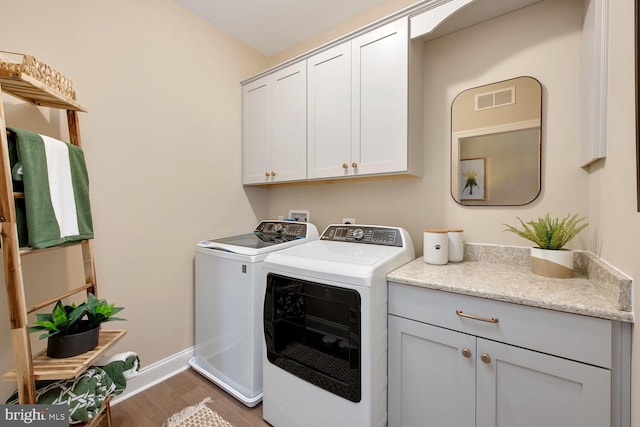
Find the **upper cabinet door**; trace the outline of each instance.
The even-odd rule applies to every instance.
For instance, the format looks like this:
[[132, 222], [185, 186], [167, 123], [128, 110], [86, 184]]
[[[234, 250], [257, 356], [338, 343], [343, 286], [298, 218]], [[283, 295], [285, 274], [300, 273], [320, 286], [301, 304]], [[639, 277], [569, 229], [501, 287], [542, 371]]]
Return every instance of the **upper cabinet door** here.
[[300, 180], [306, 178], [306, 157], [307, 153], [306, 146], [307, 142], [306, 125], [306, 87], [307, 83], [306, 68], [306, 63], [304, 61], [292, 65], [275, 73], [271, 77], [271, 145], [270, 149], [271, 163], [271, 170], [273, 174], [273, 182]]
[[271, 183], [306, 179], [306, 63], [303, 61], [292, 65], [248, 84], [243, 87], [243, 184]]
[[310, 179], [318, 178], [348, 176], [351, 168], [351, 79], [351, 42], [347, 42], [313, 56], [307, 60], [308, 80], [307, 90], [308, 96], [308, 175]]
[[269, 105], [268, 78], [266, 77], [243, 86], [243, 184], [268, 182], [270, 175], [270, 165], [268, 157], [269, 149]]
[[351, 163], [354, 167], [355, 174], [380, 174], [406, 171], [408, 167], [407, 159], [408, 145], [408, 19], [400, 19], [365, 34], [352, 40], [352, 98], [353, 102]]

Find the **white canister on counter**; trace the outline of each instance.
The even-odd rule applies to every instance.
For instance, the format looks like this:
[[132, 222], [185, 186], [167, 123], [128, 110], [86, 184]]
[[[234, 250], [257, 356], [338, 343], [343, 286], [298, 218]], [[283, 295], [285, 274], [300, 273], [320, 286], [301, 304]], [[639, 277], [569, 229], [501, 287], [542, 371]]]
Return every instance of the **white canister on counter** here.
[[424, 233], [424, 261], [429, 264], [442, 265], [447, 264], [448, 260], [448, 230], [428, 229]]
[[459, 262], [463, 261], [464, 254], [463, 231], [462, 229], [456, 229], [452, 230], [448, 230], [448, 262]]

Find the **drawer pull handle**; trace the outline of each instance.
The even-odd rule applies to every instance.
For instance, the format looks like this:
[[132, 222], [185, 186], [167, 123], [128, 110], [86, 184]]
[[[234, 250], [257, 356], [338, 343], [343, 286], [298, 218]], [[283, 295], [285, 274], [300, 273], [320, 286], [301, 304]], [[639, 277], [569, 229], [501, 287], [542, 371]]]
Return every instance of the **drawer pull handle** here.
[[463, 317], [475, 320], [491, 323], [498, 323], [499, 321], [500, 320], [496, 317], [486, 318], [488, 317], [481, 317], [465, 313], [461, 310], [457, 309], [459, 310], [456, 310], [456, 314], [461, 317]]

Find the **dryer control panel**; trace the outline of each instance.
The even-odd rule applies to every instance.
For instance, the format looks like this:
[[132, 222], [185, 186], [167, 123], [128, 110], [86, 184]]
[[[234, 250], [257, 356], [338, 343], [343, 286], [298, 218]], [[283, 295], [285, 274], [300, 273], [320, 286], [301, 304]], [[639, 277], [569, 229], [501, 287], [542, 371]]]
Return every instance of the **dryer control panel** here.
[[343, 224], [338, 225], [329, 225], [322, 234], [320, 240], [338, 241], [356, 243], [362, 243], [389, 246], [403, 247], [402, 235], [398, 228], [390, 227], [378, 226]]

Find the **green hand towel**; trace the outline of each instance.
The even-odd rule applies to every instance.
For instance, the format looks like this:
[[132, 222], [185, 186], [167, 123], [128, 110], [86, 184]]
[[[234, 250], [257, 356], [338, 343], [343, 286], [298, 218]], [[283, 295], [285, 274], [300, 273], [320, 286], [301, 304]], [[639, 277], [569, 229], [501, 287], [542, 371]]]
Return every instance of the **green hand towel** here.
[[45, 248], [70, 242], [93, 238], [93, 228], [90, 208], [88, 175], [82, 150], [76, 146], [31, 132], [16, 128], [8, 128], [15, 136], [19, 163], [12, 168], [14, 179], [19, 180], [21, 174], [24, 186], [27, 228], [30, 246], [35, 249]]

